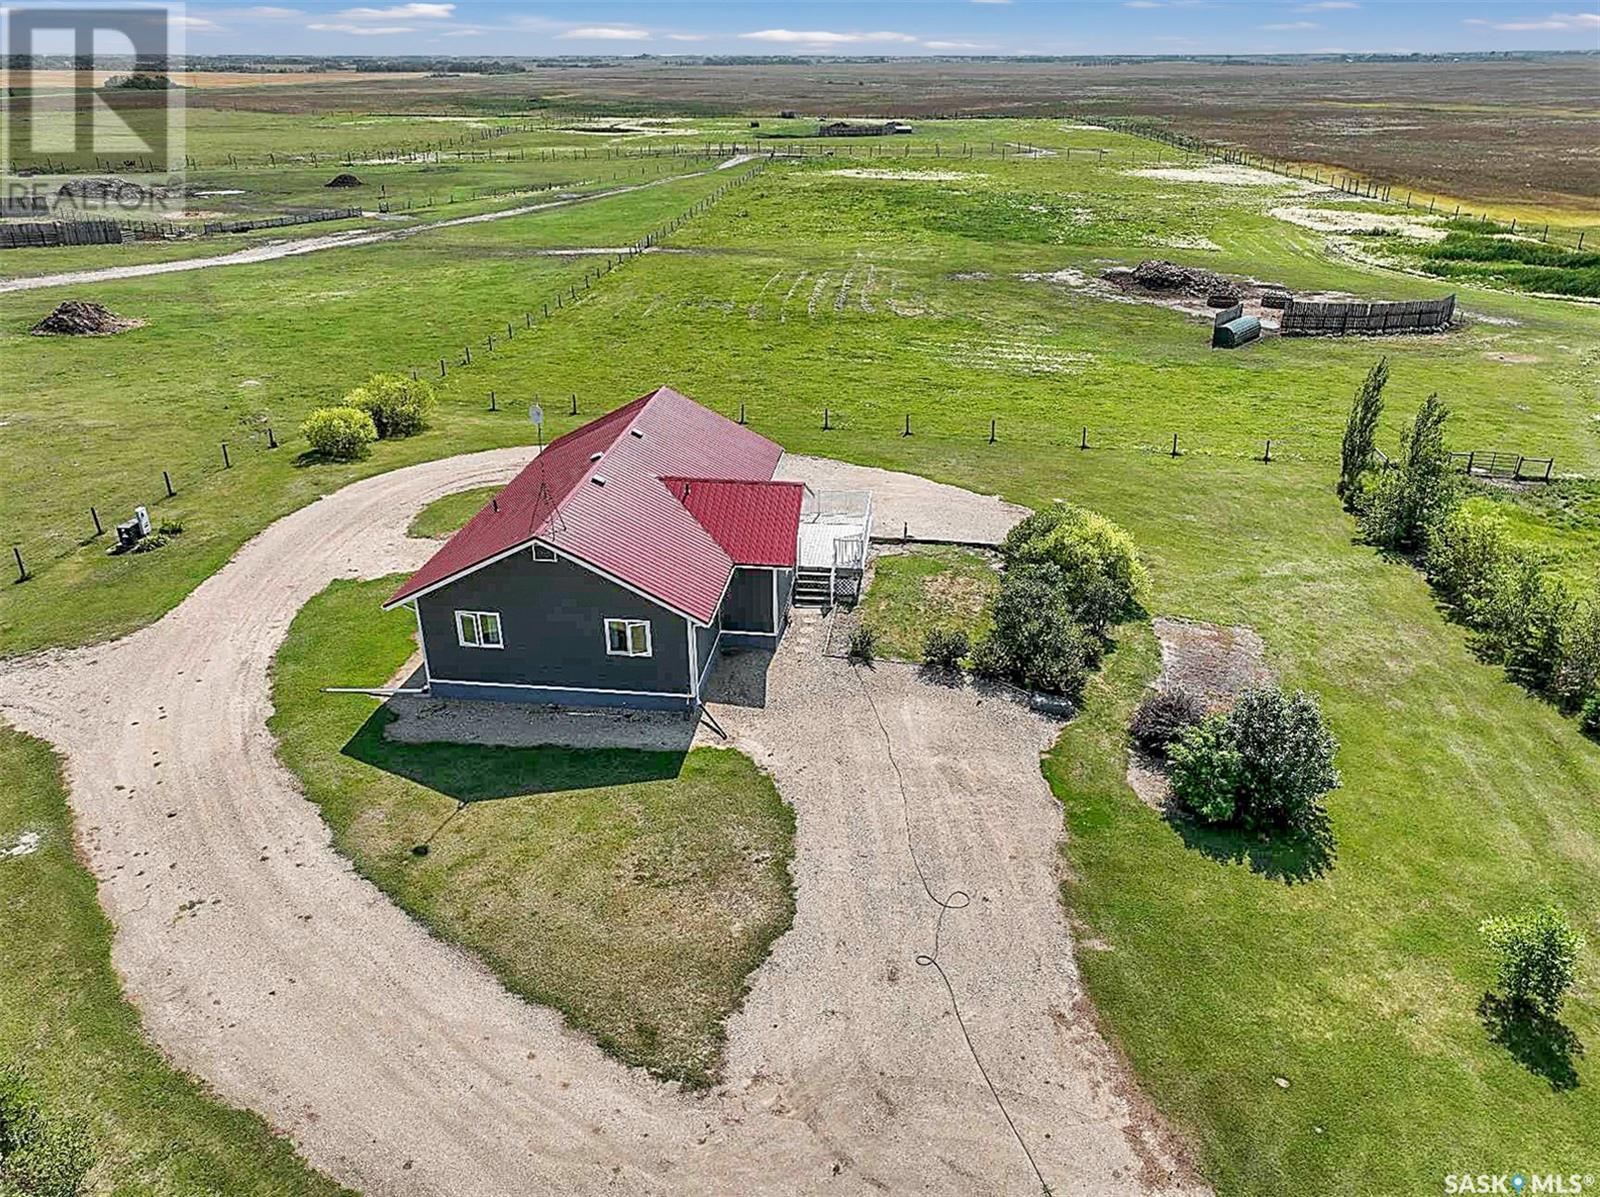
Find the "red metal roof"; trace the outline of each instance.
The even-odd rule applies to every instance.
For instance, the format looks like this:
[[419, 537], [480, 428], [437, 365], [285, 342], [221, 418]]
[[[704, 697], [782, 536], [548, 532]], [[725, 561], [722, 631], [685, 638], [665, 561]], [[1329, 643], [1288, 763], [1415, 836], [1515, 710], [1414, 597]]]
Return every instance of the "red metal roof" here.
[[538, 539], [702, 623], [711, 622], [735, 564], [718, 539], [661, 483], [662, 477], [693, 477], [714, 473], [719, 479], [738, 482], [769, 482], [783, 451], [778, 445], [664, 386], [552, 442], [388, 600], [388, 607]]
[[793, 482], [667, 477], [660, 479], [738, 565], [794, 568], [796, 560], [798, 528], [804, 490], [803, 483]]

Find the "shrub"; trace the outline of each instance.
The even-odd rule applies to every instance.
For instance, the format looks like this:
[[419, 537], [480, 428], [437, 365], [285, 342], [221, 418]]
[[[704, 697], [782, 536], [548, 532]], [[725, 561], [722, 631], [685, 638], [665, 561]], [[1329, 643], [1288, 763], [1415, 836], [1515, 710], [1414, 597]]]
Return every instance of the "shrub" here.
[[1188, 727], [1169, 748], [1170, 781], [1174, 797], [1178, 804], [1206, 822], [1219, 824], [1234, 823], [1240, 815], [1238, 804], [1242, 783], [1242, 763], [1225, 715], [1212, 715]]
[[315, 452], [334, 460], [349, 460], [364, 455], [368, 445], [377, 439], [377, 432], [372, 417], [365, 411], [352, 407], [330, 407], [315, 409], [302, 424], [301, 429]]
[[181, 520], [173, 518], [162, 520], [155, 530], [161, 535], [170, 537], [181, 534], [184, 530], [184, 525]]
[[926, 664], [935, 668], [954, 671], [960, 669], [962, 660], [967, 656], [971, 648], [968, 635], [965, 630], [958, 628], [937, 628], [930, 629], [925, 638], [923, 648], [923, 659]]
[[975, 671], [1039, 691], [1074, 698], [1080, 695], [1090, 670], [1098, 660], [1098, 641], [1071, 618], [1059, 567], [1049, 564], [1008, 568], [994, 603], [994, 624], [972, 655]]
[[876, 632], [866, 623], [857, 623], [850, 633], [847, 648], [848, 657], [852, 660], [871, 665], [875, 656]]
[[1593, 701], [1600, 701], [1600, 585], [1595, 593], [1571, 604], [1558, 636], [1558, 654], [1551, 685], [1553, 697], [1566, 710], [1580, 710]]
[[1381, 474], [1361, 518], [1362, 534], [1375, 545], [1405, 551], [1421, 550], [1426, 544], [1429, 533], [1452, 511], [1457, 501], [1457, 484], [1450, 471], [1449, 455], [1443, 441], [1443, 428], [1450, 412], [1436, 394], [1429, 395], [1404, 433], [1400, 458], [1395, 467]]
[[1506, 571], [1518, 561], [1520, 550], [1511, 540], [1506, 521], [1499, 512], [1457, 508], [1442, 520], [1429, 540], [1424, 564], [1429, 580], [1446, 601], [1460, 610], [1470, 623], [1478, 624], [1490, 606]]
[[1147, 695], [1136, 710], [1130, 725], [1130, 737], [1145, 750], [1164, 755], [1172, 744], [1190, 727], [1202, 721], [1206, 713], [1204, 705], [1193, 693], [1181, 688], [1154, 691]]
[[1226, 716], [1213, 716], [1187, 729], [1170, 749], [1173, 791], [1179, 802], [1207, 822], [1236, 822], [1248, 828], [1269, 827], [1309, 830], [1320, 813], [1322, 795], [1341, 784], [1334, 762], [1338, 746], [1313, 696], [1300, 690], [1289, 696], [1273, 685], [1246, 689]]
[[373, 376], [363, 385], [345, 395], [344, 405], [369, 413], [379, 439], [401, 438], [416, 434], [427, 427], [428, 419], [437, 403], [432, 384], [397, 373], [381, 373]]
[[136, 541], [132, 549], [133, 553], [142, 553], [155, 551], [169, 544], [169, 536], [161, 532], [155, 532]]
[[1377, 426], [1383, 410], [1382, 393], [1388, 378], [1387, 358], [1381, 356], [1379, 361], [1372, 367], [1356, 394], [1348, 417], [1341, 450], [1341, 470], [1335, 493], [1351, 502], [1358, 494], [1360, 480], [1369, 468], [1374, 450]]
[[1544, 904], [1517, 914], [1486, 919], [1479, 925], [1479, 932], [1496, 958], [1497, 982], [1513, 1005], [1554, 1017], [1560, 1010], [1566, 991], [1575, 983], [1577, 960], [1584, 941], [1556, 908]]
[[1600, 694], [1596, 694], [1588, 699], [1583, 706], [1580, 717], [1582, 730], [1587, 734], [1594, 737], [1600, 738]]
[[0, 1194], [22, 1197], [74, 1197], [83, 1191], [83, 1182], [95, 1159], [87, 1128], [81, 1121], [54, 1116], [40, 1107], [26, 1074], [18, 1066], [0, 1064]]
[[1059, 571], [1060, 585], [1069, 616], [1102, 635], [1111, 624], [1133, 611], [1148, 593], [1148, 578], [1131, 536], [1119, 526], [1093, 512], [1067, 504], [1059, 504], [1033, 513], [1010, 531], [1000, 549], [1008, 568], [1024, 565], [1052, 565]]

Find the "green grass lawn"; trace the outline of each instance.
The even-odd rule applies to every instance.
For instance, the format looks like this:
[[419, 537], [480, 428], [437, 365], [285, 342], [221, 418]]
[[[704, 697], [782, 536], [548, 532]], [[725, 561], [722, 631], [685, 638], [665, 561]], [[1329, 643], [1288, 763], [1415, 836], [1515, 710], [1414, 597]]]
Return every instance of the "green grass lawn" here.
[[[112, 930], [96, 902], [94, 879], [75, 857], [72, 823], [57, 762], [46, 745], [0, 725], [0, 914], [4, 920], [4, 948], [0, 952], [0, 1059], [25, 1065], [48, 1108], [87, 1119], [98, 1161], [86, 1192], [117, 1197], [194, 1197], [197, 1193], [256, 1197], [331, 1197], [348, 1191], [310, 1171], [288, 1142], [274, 1135], [257, 1116], [219, 1104], [195, 1080], [174, 1069], [142, 1035], [136, 1010], [124, 1000], [110, 958]], [[39, 835], [39, 848], [29, 855], [7, 855], [20, 836]]]
[[399, 577], [364, 583], [335, 582], [299, 614], [275, 663], [273, 728], [282, 756], [331, 826], [338, 849], [400, 905], [436, 933], [479, 954], [513, 992], [560, 1010], [620, 1059], [694, 1087], [708, 1084], [718, 1069], [725, 1018], [744, 996], [746, 977], [792, 920], [793, 813], [750, 759], [733, 750], [699, 749], [688, 752], [497, 748], [447, 744], [403, 745], [383, 739], [387, 712], [363, 696], [323, 694], [320, 687], [340, 678], [388, 679], [414, 650], [409, 612], [379, 614], [378, 606]]
[[446, 538], [457, 530], [503, 488], [495, 485], [458, 492], [437, 500], [423, 508], [408, 526], [407, 535], [419, 538]]
[[874, 565], [872, 581], [860, 605], [861, 622], [875, 633], [875, 651], [881, 655], [915, 661], [922, 659], [924, 638], [930, 629], [940, 627], [964, 630], [974, 643], [989, 626], [988, 606], [1000, 586], [993, 559], [984, 553], [947, 546], [911, 546], [902, 552], [879, 552]]

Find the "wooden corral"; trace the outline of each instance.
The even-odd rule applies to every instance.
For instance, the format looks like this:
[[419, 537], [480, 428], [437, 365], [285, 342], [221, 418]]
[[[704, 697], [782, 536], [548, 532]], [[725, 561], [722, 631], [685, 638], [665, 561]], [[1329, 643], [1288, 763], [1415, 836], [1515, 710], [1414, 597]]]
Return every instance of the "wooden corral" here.
[[1284, 335], [1325, 335], [1436, 332], [1449, 328], [1453, 318], [1456, 296], [1452, 294], [1440, 300], [1387, 303], [1348, 302], [1344, 303], [1321, 303], [1290, 299], [1284, 307], [1279, 330]]

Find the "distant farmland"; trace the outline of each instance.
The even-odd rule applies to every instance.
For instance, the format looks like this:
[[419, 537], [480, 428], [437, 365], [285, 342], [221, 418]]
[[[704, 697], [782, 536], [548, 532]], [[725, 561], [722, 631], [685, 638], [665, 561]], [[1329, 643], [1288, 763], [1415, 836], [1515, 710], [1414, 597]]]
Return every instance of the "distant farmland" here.
[[1346, 61], [1330, 59], [1082, 61], [956, 59], [796, 60], [733, 63], [662, 59], [594, 59], [536, 63], [521, 75], [457, 76], [446, 81], [406, 76], [367, 78], [354, 87], [347, 72], [298, 86], [209, 88], [189, 103], [285, 112], [347, 111], [356, 95], [367, 110], [526, 114], [538, 110], [619, 115], [771, 113], [787, 108], [839, 116], [1048, 116], [1074, 113], [1152, 118], [1168, 128], [1282, 158], [1335, 165], [1391, 182], [1460, 197], [1600, 211], [1600, 62], [1595, 55], [1565, 54], [1439, 61]]

